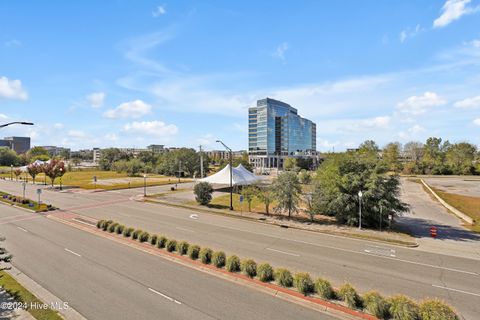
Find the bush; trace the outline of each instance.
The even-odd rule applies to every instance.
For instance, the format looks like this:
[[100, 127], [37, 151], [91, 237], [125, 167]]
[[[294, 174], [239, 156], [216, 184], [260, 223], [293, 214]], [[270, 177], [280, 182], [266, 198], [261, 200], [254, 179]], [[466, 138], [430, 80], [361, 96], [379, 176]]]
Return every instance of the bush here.
[[194, 188], [194, 192], [196, 201], [202, 205], [207, 205], [212, 199], [213, 188], [212, 187], [208, 182], [201, 182], [197, 184], [196, 184]]
[[276, 269], [274, 273], [274, 276], [278, 284], [283, 287], [292, 287], [293, 285], [293, 279], [292, 275], [289, 270], [288, 270], [284, 268], [278, 268], [280, 269]]
[[274, 276], [273, 269], [268, 263], [263, 263], [265, 264], [260, 264], [257, 268], [257, 275], [260, 281], [265, 282], [269, 282], [274, 280]]
[[200, 258], [202, 263], [206, 264], [210, 264], [212, 260], [212, 250], [209, 248], [202, 248], [199, 253]]
[[125, 237], [129, 237], [133, 234], [134, 230], [134, 228], [130, 228], [132, 227], [128, 228], [125, 228], [123, 232], [123, 236]]
[[188, 255], [192, 260], [194, 260], [198, 259], [200, 250], [200, 247], [197, 245], [193, 245], [188, 248], [187, 256]]
[[168, 252], [174, 252], [176, 249], [177, 245], [177, 241], [173, 239], [168, 239], [165, 245], [165, 246]]
[[111, 233], [115, 232], [116, 227], [119, 225], [119, 224], [115, 222], [115, 223], [110, 224], [108, 227], [108, 231]]
[[107, 231], [108, 228], [111, 223], [112, 225], [113, 221], [111, 220], [109, 220], [105, 222], [104, 223], [102, 227], [103, 231]]
[[299, 292], [305, 295], [305, 296], [311, 293], [314, 293], [314, 284], [309, 274], [307, 273], [302, 272], [300, 273], [295, 274], [294, 281], [295, 286]]
[[257, 265], [255, 261], [251, 259], [246, 259], [241, 262], [241, 269], [244, 274], [251, 278], [253, 278], [256, 276], [257, 272]]
[[339, 297], [346, 303], [348, 307], [353, 308], [357, 308], [360, 304], [360, 299], [354, 287], [348, 283], [345, 283], [339, 290]]
[[150, 244], [155, 246], [157, 244], [158, 236], [155, 234], [151, 236], [149, 240]]
[[229, 256], [226, 261], [226, 267], [227, 271], [232, 272], [239, 272], [241, 269], [240, 259], [235, 255], [231, 255], [233, 256]]
[[189, 247], [189, 243], [185, 241], [182, 241], [178, 243], [176, 248], [177, 252], [181, 255], [186, 255]]
[[437, 299], [431, 299], [425, 300], [420, 304], [419, 310], [420, 318], [423, 320], [457, 320], [458, 317], [451, 307], [446, 304], [442, 301]]
[[364, 294], [363, 299], [363, 303], [366, 310], [380, 319], [389, 319], [389, 313], [388, 311], [389, 307], [387, 302], [378, 292], [371, 291]]
[[166, 244], [168, 240], [165, 236], [160, 236], [157, 241], [157, 247], [160, 248], [165, 248]]
[[132, 235], [132, 239], [137, 240], [142, 232], [144, 232], [140, 229], [136, 229], [138, 230], [133, 231]]
[[115, 230], [116, 234], [122, 234], [125, 228], [125, 226], [123, 225], [117, 225]]
[[391, 297], [387, 300], [389, 304], [389, 312], [392, 319], [397, 320], [417, 320], [419, 312], [418, 306], [412, 300], [407, 297], [403, 295], [398, 295]]
[[216, 251], [218, 252], [214, 252], [212, 256], [212, 262], [214, 266], [218, 268], [222, 268], [225, 266], [226, 262], [226, 257], [225, 253], [221, 251]]
[[101, 219], [103, 220], [98, 220], [96, 226], [96, 227], [100, 229], [101, 227], [102, 229], [104, 222], [105, 224], [105, 220]]
[[330, 282], [322, 278], [318, 278], [315, 283], [315, 290], [321, 298], [329, 300], [329, 299], [333, 299], [335, 298], [335, 294], [334, 290], [331, 285]]
[[149, 240], [150, 236], [148, 232], [144, 231], [145, 232], [140, 233], [139, 237], [139, 241], [142, 242], [147, 242]]

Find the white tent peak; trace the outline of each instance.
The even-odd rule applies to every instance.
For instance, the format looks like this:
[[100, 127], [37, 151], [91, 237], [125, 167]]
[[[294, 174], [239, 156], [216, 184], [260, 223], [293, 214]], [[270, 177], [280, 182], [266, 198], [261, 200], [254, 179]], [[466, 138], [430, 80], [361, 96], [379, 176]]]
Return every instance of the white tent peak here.
[[[256, 176], [245, 168], [240, 165], [235, 168], [232, 168], [232, 185], [249, 185], [257, 182], [260, 178]], [[207, 182], [213, 184], [217, 184], [230, 185], [230, 164], [227, 164], [223, 169], [212, 175], [202, 179], [197, 180], [203, 182]]]

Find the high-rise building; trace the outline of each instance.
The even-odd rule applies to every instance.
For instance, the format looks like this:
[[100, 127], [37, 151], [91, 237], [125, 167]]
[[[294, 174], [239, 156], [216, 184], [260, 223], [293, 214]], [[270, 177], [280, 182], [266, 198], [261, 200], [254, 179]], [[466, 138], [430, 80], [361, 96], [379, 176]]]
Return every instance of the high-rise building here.
[[0, 146], [8, 147], [13, 150], [18, 154], [22, 154], [27, 152], [30, 148], [30, 137], [5, 137], [4, 139], [0, 140]]
[[257, 100], [257, 106], [249, 108], [249, 150], [248, 148], [250, 162], [257, 168], [283, 168], [284, 159], [288, 157], [310, 157], [316, 155], [316, 124], [313, 122], [298, 115], [297, 110], [286, 103], [268, 98]]

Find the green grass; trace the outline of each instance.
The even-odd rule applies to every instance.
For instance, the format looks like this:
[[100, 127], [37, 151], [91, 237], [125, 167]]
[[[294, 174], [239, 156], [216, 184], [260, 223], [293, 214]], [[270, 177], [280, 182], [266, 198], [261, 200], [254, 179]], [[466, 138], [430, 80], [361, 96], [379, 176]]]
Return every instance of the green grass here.
[[63, 319], [58, 313], [58, 312], [51, 309], [32, 309], [28, 308], [31, 303], [43, 304], [44, 303], [20, 284], [12, 277], [4, 271], [0, 271], [0, 286], [4, 288], [10, 295], [14, 296], [16, 301], [19, 301], [27, 304], [27, 308], [28, 312], [36, 319], [41, 320], [59, 320]]
[[[220, 209], [230, 209], [230, 194], [226, 194], [217, 197], [213, 199], [207, 206], [211, 208]], [[235, 211], [239, 211], [248, 212], [248, 204], [244, 199], [243, 204], [240, 204], [240, 195], [235, 193], [233, 195], [233, 207]], [[251, 204], [251, 212], [265, 213], [265, 205], [255, 196]], [[186, 202], [186, 204], [191, 205], [199, 205], [195, 200]], [[273, 211], [274, 204], [270, 204], [269, 210], [271, 214]]]

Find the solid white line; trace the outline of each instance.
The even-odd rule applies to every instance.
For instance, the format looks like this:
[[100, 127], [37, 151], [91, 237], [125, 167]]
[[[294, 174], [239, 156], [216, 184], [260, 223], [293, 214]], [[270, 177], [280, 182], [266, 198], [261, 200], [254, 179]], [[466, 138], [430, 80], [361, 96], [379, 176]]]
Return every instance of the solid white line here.
[[21, 230], [21, 231], [28, 232], [27, 230], [21, 227], [17, 226], [17, 228]]
[[181, 305], [182, 303], [177, 300], [170, 297], [154, 289], [150, 288], [148, 288], [150, 291], [161, 296], [166, 299], [172, 302], [176, 302], [174, 303]]
[[272, 251], [288, 255], [299, 257], [301, 255], [296, 254], [283, 251], [270, 248], [266, 248], [266, 250]]
[[188, 229], [180, 227], [176, 227], [176, 229], [188, 232], [195, 232], [195, 231]]
[[90, 226], [95, 226], [95, 223], [89, 223], [79, 220], [75, 218], [73, 220], [79, 223], [80, 223]]
[[81, 257], [81, 255], [77, 253], [66, 248], [64, 250], [75, 255], [79, 257]]
[[433, 287], [444, 289], [456, 292], [463, 293], [465, 294], [472, 295], [480, 297], [480, 294], [470, 292], [457, 289], [447, 287], [443, 286], [434, 285], [432, 284]]

